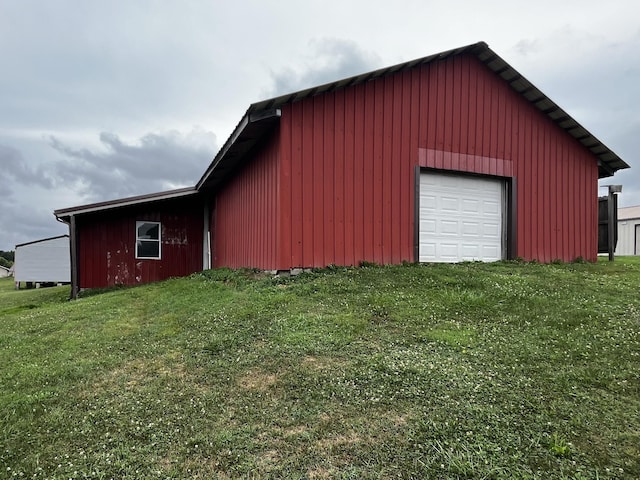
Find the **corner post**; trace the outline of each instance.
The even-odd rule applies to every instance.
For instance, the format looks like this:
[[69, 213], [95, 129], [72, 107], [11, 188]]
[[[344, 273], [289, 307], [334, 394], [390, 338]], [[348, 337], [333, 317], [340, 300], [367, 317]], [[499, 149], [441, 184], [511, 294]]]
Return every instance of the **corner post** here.
[[76, 299], [79, 293], [78, 272], [78, 262], [77, 255], [78, 251], [77, 232], [75, 215], [71, 215], [69, 224], [70, 244], [70, 253], [71, 275], [71, 292], [70, 299]]
[[608, 223], [607, 221], [608, 228], [608, 258], [610, 262], [614, 260], [614, 254], [617, 241], [617, 198], [615, 194], [622, 191], [622, 185], [608, 185]]

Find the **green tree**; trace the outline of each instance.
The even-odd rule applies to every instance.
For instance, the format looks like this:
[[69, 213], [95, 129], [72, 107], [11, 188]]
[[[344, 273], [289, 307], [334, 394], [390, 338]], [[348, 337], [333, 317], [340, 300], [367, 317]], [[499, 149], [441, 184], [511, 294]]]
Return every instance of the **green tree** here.
[[12, 266], [14, 262], [15, 255], [15, 251], [4, 251], [0, 250], [0, 266], [3, 266], [8, 268]]
[[0, 250], [0, 257], [4, 258], [9, 261], [12, 262], [14, 261], [15, 252], [13, 251], [4, 251]]

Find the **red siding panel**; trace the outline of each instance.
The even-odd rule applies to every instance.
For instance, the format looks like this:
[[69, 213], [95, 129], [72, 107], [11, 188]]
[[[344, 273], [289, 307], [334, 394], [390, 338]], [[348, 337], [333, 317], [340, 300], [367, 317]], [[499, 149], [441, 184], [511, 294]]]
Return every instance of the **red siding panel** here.
[[[341, 90], [336, 92], [335, 99], [335, 114], [333, 118], [334, 124], [334, 135], [333, 150], [335, 164], [329, 174], [332, 178], [331, 193], [330, 197], [333, 201], [333, 208], [335, 212], [335, 218], [332, 223], [333, 237], [325, 235], [325, 241], [334, 246], [334, 256], [329, 255], [328, 262], [334, 260], [336, 264], [345, 265], [345, 206], [344, 201], [346, 180], [349, 176], [347, 171], [351, 169], [346, 167], [344, 162], [345, 152], [345, 125], [346, 117], [344, 105], [345, 91]], [[327, 216], [331, 217], [331, 210], [325, 210]]]
[[367, 177], [370, 170], [365, 162], [366, 154], [365, 148], [367, 137], [365, 132], [367, 131], [367, 117], [365, 107], [365, 85], [360, 85], [355, 87], [354, 106], [354, 137], [353, 141], [354, 155], [353, 159], [354, 165], [354, 235], [352, 248], [353, 262], [354, 264], [366, 258], [364, 255], [365, 241], [367, 230], [365, 226], [367, 220], [366, 213], [367, 203], [364, 197], [364, 191]]
[[[344, 250], [343, 265], [351, 265], [356, 262], [354, 246], [357, 228], [354, 220], [357, 201], [356, 175], [362, 175], [357, 172], [358, 166], [358, 159], [356, 158], [355, 143], [356, 134], [355, 121], [355, 89], [347, 89], [344, 93], [343, 106], [345, 119], [344, 132], [344, 154], [341, 160], [343, 166], [344, 176], [343, 192], [344, 216]], [[339, 170], [335, 175], [339, 175]]]
[[213, 265], [235, 268], [246, 267], [269, 269], [281, 253], [279, 241], [279, 220], [280, 196], [278, 188], [280, 184], [279, 175], [279, 132], [277, 128], [271, 138], [263, 145], [259, 146], [253, 160], [242, 167], [239, 173], [232, 178], [217, 195], [215, 214], [215, 230], [213, 234]]
[[[102, 288], [115, 285], [132, 285], [157, 281], [176, 276], [185, 276], [202, 269], [203, 210], [204, 202], [200, 197], [195, 199], [177, 199], [111, 210], [104, 212], [82, 215], [77, 218], [79, 258], [79, 288]], [[162, 223], [161, 240], [161, 259], [135, 259], [135, 238], [136, 221], [157, 221]]]

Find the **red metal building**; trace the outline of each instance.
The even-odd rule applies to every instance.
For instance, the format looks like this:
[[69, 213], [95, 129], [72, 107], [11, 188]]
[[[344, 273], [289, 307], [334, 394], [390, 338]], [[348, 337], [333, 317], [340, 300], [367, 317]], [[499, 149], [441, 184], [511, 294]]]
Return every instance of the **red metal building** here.
[[[491, 260], [518, 257], [543, 261], [597, 258], [597, 180], [629, 166], [482, 42], [251, 105], [236, 128], [195, 187], [186, 194], [192, 204], [189, 212], [169, 197], [162, 205], [175, 213], [184, 211], [184, 225], [189, 224], [190, 248], [178, 251], [193, 257], [182, 271], [165, 266], [174, 262], [170, 251], [160, 260], [143, 259], [139, 276], [130, 277], [123, 283], [151, 281], [212, 266], [251, 267], [272, 270], [372, 262]], [[81, 266], [119, 242], [133, 247], [134, 222], [152, 218], [137, 209], [121, 217], [109, 204], [85, 223], [82, 207], [55, 212], [66, 223], [75, 218], [79, 288], [102, 286], [116, 281], [103, 268]], [[123, 232], [95, 245], [108, 221], [122, 224]], [[155, 203], [155, 198], [141, 198], [133, 204]], [[145, 269], [146, 262], [156, 262], [163, 267]]]

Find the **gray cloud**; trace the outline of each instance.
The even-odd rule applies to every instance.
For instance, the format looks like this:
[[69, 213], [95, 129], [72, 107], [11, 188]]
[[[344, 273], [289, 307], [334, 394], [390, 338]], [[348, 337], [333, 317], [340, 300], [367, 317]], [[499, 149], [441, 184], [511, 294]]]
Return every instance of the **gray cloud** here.
[[161, 133], [147, 133], [135, 142], [127, 141], [112, 133], [100, 133], [100, 147], [78, 148], [54, 136], [49, 139], [49, 150], [54, 149], [53, 153], [40, 152], [47, 160], [36, 164], [29, 164], [20, 150], [11, 146], [0, 144], [0, 163], [2, 170], [0, 177], [0, 189], [2, 193], [0, 213], [0, 250], [11, 250], [16, 244], [67, 233], [66, 227], [55, 221], [52, 210], [59, 208], [194, 185], [209, 164], [216, 150], [216, 136], [211, 132], [196, 128], [187, 133], [172, 131]]
[[102, 151], [86, 148], [75, 148], [52, 136], [49, 144], [66, 159], [54, 163], [56, 183], [58, 187], [73, 184], [88, 201], [96, 201], [153, 192], [194, 185], [212, 158], [216, 147], [216, 138], [213, 133], [197, 129], [185, 135], [173, 130], [164, 134], [148, 133], [134, 143], [125, 142], [116, 134], [104, 132], [100, 134], [100, 141], [103, 147]]
[[0, 234], [0, 249], [5, 250], [13, 250], [16, 244], [25, 243], [29, 241], [60, 235], [68, 233], [68, 228], [62, 223], [56, 222], [50, 211], [35, 208], [26, 199], [14, 205], [14, 208], [4, 208], [0, 210], [0, 225], [19, 226], [19, 228], [8, 229]]
[[347, 40], [334, 38], [323, 38], [309, 41], [309, 49], [304, 56], [305, 60], [301, 69], [297, 70], [286, 68], [278, 72], [272, 72], [273, 82], [273, 88], [266, 96], [275, 96], [323, 84], [372, 70], [380, 66], [380, 58], [373, 53], [364, 50], [355, 42]]
[[50, 189], [53, 185], [53, 181], [41, 167], [37, 168], [30, 168], [20, 151], [12, 146], [0, 144], [0, 165], [2, 165], [2, 175], [0, 175], [0, 185], [2, 185], [5, 196], [9, 191], [12, 183], [18, 183], [29, 186], [41, 186]]

